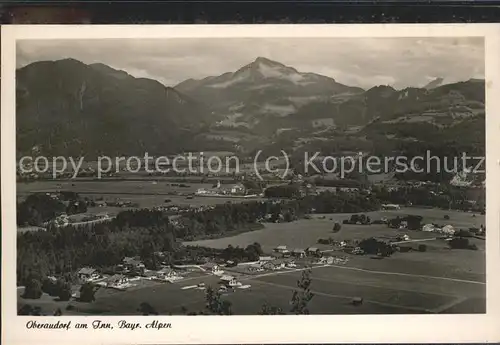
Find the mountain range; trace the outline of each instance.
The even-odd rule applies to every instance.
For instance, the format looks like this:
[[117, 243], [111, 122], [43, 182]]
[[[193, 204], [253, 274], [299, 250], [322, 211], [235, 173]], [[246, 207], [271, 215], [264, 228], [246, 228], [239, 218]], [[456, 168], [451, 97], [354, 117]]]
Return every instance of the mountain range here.
[[472, 80], [443, 85], [443, 80], [438, 78], [422, 88], [409, 88], [397, 90], [389, 86], [376, 86], [367, 90], [342, 84], [332, 78], [313, 73], [301, 72], [275, 61], [260, 57], [236, 71], [199, 80], [189, 79], [171, 88], [151, 79], [137, 78], [103, 64], [86, 64], [73, 59], [35, 62], [17, 70], [16, 78], [17, 110], [17, 149], [19, 154], [26, 154], [35, 150], [54, 155], [128, 155], [148, 153], [159, 155], [187, 150], [226, 149], [248, 151], [259, 145], [271, 145], [280, 142], [281, 133], [299, 132], [304, 138], [313, 138], [326, 131], [347, 131], [369, 125], [376, 121], [389, 126], [404, 123], [425, 123], [444, 130], [475, 118], [484, 118], [484, 80]]

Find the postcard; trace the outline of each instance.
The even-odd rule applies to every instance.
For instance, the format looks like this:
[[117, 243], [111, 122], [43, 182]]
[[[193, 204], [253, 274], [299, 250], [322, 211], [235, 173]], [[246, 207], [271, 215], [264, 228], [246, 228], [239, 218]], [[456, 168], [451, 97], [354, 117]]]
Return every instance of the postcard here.
[[500, 25], [490, 24], [355, 25], [241, 25], [11, 26], [2, 28], [1, 202], [2, 206], [2, 311], [4, 344], [65, 344], [70, 343], [129, 344], [133, 342], [183, 344], [193, 343], [470, 342], [498, 341], [500, 236], [499, 189]]

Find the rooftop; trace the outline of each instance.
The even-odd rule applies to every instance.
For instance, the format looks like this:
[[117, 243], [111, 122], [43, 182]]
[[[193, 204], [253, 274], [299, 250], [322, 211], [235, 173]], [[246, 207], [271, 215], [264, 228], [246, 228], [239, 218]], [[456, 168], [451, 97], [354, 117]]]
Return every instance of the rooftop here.
[[85, 274], [89, 275], [97, 271], [96, 269], [88, 267], [85, 267], [81, 269], [78, 272], [78, 274]]

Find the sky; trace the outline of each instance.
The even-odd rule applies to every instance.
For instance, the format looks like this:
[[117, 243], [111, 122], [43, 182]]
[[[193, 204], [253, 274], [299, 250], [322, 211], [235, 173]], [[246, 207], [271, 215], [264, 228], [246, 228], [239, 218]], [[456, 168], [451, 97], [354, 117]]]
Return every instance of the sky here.
[[253, 61], [259, 56], [274, 60], [296, 69], [300, 72], [312, 72], [333, 78], [338, 82], [351, 86], [358, 86], [366, 89], [378, 85], [389, 85], [399, 89], [407, 87], [422, 87], [435, 78], [442, 77], [447, 83], [477, 78], [484, 78], [484, 38], [426, 38], [216, 38], [148, 39], [54, 40], [26, 40], [17, 42], [17, 68], [36, 61], [73, 58], [88, 64], [99, 62], [127, 72], [133, 76], [155, 79], [168, 86], [173, 86], [187, 79], [198, 79], [235, 71]]

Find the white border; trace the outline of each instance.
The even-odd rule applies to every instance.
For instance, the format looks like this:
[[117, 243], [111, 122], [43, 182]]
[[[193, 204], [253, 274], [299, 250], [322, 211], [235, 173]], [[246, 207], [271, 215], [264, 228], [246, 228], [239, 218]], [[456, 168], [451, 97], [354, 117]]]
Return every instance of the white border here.
[[[137, 343], [148, 344], [169, 343], [173, 344], [196, 343], [210, 344], [215, 343], [347, 343], [390, 342], [394, 343], [423, 342], [491, 342], [500, 340], [500, 293], [499, 279], [500, 245], [499, 170], [500, 120], [497, 113], [500, 108], [500, 24], [354, 24], [350, 25], [107, 25], [84, 26], [76, 25], [15, 25], [2, 27], [1, 58], [1, 144], [2, 269], [2, 343], [24, 345], [32, 342], [36, 344], [124, 344]], [[488, 237], [486, 242], [487, 252], [487, 315], [415, 315], [407, 316], [395, 315], [373, 316], [366, 315], [348, 316], [234, 316], [222, 318], [215, 316], [198, 317], [178, 316], [154, 317], [172, 323], [173, 329], [157, 331], [135, 330], [92, 331], [78, 330], [27, 330], [24, 325], [31, 317], [17, 316], [15, 280], [16, 233], [15, 210], [16, 193], [15, 170], [15, 40], [22, 39], [133, 38], [204, 37], [457, 37], [462, 36], [485, 36], [486, 55], [487, 173], [487, 219]], [[64, 320], [99, 319], [115, 322], [121, 319], [144, 321], [146, 317], [63, 317]], [[52, 317], [35, 318], [41, 321]]]

